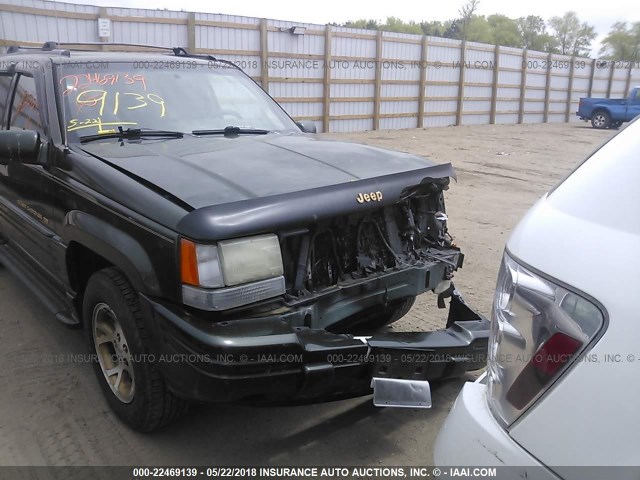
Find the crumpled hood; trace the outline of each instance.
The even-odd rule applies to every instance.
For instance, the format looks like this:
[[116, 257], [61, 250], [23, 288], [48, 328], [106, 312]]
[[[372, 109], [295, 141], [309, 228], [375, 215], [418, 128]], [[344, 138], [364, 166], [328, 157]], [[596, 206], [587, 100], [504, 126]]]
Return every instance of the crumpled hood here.
[[144, 140], [139, 143], [111, 141], [83, 144], [81, 149], [115, 166], [131, 175], [153, 184], [196, 209], [202, 207], [311, 189], [429, 167], [435, 164], [418, 156], [352, 143], [331, 140], [316, 136], [299, 134], [270, 134], [261, 136], [215, 137], [185, 137], [181, 139]]

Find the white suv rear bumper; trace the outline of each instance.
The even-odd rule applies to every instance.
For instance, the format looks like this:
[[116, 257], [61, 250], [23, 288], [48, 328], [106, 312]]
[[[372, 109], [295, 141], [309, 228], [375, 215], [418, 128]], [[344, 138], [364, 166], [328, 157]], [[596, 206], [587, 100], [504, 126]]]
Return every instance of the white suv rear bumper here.
[[489, 408], [486, 397], [487, 388], [484, 382], [484, 375], [474, 383], [470, 382], [465, 384], [437, 437], [434, 452], [435, 466], [507, 466], [511, 468], [497, 470], [498, 478], [526, 478], [534, 480], [558, 480], [559, 478], [516, 443], [496, 420]]

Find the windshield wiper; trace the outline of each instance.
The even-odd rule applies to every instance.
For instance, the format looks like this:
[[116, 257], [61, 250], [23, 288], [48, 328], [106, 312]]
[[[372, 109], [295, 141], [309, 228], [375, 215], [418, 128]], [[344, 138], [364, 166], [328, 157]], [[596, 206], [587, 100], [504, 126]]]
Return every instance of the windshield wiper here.
[[158, 137], [183, 138], [184, 134], [182, 132], [174, 131], [160, 130], [132, 128], [127, 128], [125, 131], [120, 125], [117, 131], [107, 133], [83, 136], [79, 137], [80, 142], [84, 143], [102, 139], [116, 138], [121, 139], [136, 140], [145, 137]]
[[207, 130], [196, 130], [192, 131], [192, 135], [215, 135], [234, 136], [242, 134], [264, 135], [271, 132], [268, 130], [249, 127], [228, 126], [223, 129]]

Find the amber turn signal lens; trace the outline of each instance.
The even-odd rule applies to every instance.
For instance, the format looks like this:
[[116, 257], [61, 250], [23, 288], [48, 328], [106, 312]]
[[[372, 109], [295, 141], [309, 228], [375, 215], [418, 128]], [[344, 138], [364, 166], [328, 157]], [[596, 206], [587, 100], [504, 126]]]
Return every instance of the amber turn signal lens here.
[[180, 261], [181, 279], [183, 284], [195, 286], [199, 286], [199, 280], [196, 251], [196, 245], [192, 242], [181, 238], [180, 245]]

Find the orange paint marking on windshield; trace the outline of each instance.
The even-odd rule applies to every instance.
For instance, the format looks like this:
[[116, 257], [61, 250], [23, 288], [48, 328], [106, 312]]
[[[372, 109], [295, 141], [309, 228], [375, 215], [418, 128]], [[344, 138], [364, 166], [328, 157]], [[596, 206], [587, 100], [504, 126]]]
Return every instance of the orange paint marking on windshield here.
[[130, 85], [134, 84], [137, 82], [141, 83], [142, 86], [144, 91], [148, 90], [147, 89], [146, 80], [144, 76], [145, 75], [138, 74], [130, 76], [129, 74], [125, 74], [124, 76], [125, 80], [125, 84]]
[[77, 90], [84, 90], [93, 86], [114, 86], [119, 84], [123, 84], [128, 86], [137, 85], [141, 86], [143, 91], [147, 91], [146, 77], [141, 74], [128, 74], [130, 73], [116, 74], [87, 73], [83, 74], [71, 74], [63, 76], [60, 80], [60, 84], [64, 86], [63, 97]]

